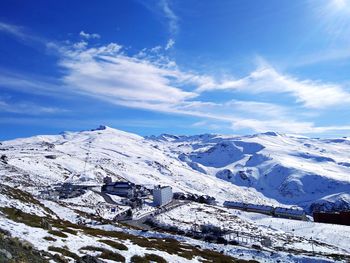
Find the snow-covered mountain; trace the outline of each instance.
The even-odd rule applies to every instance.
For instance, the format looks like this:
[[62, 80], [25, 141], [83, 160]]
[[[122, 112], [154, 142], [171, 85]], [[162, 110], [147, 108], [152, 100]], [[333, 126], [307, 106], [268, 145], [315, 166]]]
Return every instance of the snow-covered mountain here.
[[65, 132], [59, 135], [40, 136], [1, 142], [0, 153], [6, 161], [0, 162], [0, 177], [9, 184], [30, 189], [60, 182], [71, 182], [89, 184], [101, 184], [105, 176], [110, 176], [114, 179], [124, 179], [141, 184], [163, 184], [170, 185], [177, 191], [189, 192], [214, 196], [220, 203], [225, 200], [248, 201], [252, 203], [280, 205], [295, 205], [310, 209], [332, 209], [336, 207], [350, 207], [350, 139], [346, 138], [329, 140], [286, 135], [271, 132], [242, 137], [205, 134], [196, 136], [177, 136], [165, 134], [158, 136], [143, 137], [104, 126], [94, 130], [77, 132]]
[[[299, 206], [309, 209], [329, 209], [349, 207], [349, 142], [347, 138], [332, 140], [313, 139], [273, 133], [268, 133], [242, 137], [217, 135], [179, 136], [164, 134], [159, 136], [143, 137], [103, 126], [93, 130], [77, 132], [65, 132], [59, 135], [41, 136], [0, 142], [0, 261], [28, 259], [22, 262], [32, 262], [34, 255], [41, 262], [92, 262], [140, 262], [236, 262], [237, 258], [254, 262], [349, 262], [349, 227], [345, 226], [293, 220], [231, 209], [222, 206], [223, 201], [228, 200], [279, 206]], [[151, 205], [152, 197], [146, 196], [142, 207], [131, 208], [119, 197], [102, 193], [100, 187], [105, 176], [110, 176], [115, 180], [128, 180], [138, 184], [153, 185], [157, 184], [170, 185], [177, 191], [214, 196], [220, 203], [212, 205], [176, 200], [168, 207], [157, 208]], [[212, 242], [207, 242], [206, 236], [197, 241], [192, 231], [198, 226], [203, 227], [210, 226], [228, 233], [235, 231], [239, 240], [224, 246], [218, 238]], [[64, 182], [76, 183], [85, 190], [75, 195], [58, 199], [49, 194], [57, 190], [47, 187], [58, 183], [61, 188]], [[133, 219], [129, 222], [116, 220], [127, 211], [131, 211]], [[152, 220], [154, 225], [143, 223], [146, 218]], [[35, 250], [27, 250], [28, 245]], [[270, 242], [261, 242], [266, 239]]]

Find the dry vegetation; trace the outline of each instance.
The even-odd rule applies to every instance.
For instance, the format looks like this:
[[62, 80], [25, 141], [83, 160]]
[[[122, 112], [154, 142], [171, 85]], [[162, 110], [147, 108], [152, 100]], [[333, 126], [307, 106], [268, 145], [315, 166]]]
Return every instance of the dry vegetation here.
[[[100, 238], [99, 242], [103, 243], [114, 249], [121, 250], [129, 249], [121, 241], [128, 241], [134, 244], [147, 249], [161, 251], [191, 260], [196, 257], [203, 259], [203, 262], [239, 262], [234, 258], [215, 251], [200, 249], [188, 244], [182, 243], [174, 239], [147, 238], [117, 231], [108, 231], [75, 224], [49, 216], [45, 217], [41, 217], [37, 215], [26, 213], [16, 208], [2, 207], [0, 211], [4, 213], [7, 218], [16, 222], [23, 223], [31, 227], [46, 229], [52, 235], [63, 238], [68, 238], [67, 233], [75, 235], [79, 233]], [[110, 250], [99, 247], [84, 247], [79, 250], [93, 250], [101, 252], [100, 258], [112, 258], [117, 261], [124, 262], [125, 258], [121, 255]], [[42, 206], [42, 204], [28, 193], [19, 190], [11, 193], [11, 196], [16, 199]], [[50, 251], [54, 251], [68, 257], [77, 258], [76, 254], [70, 252], [68, 248], [59, 248], [50, 246]], [[146, 257], [157, 258], [158, 262], [166, 262], [155, 256], [149, 256], [153, 254], [149, 254], [141, 258], [147, 260], [151, 260]], [[3, 187], [1, 191], [8, 191], [14, 189], [9, 187]], [[50, 229], [44, 228], [43, 221], [50, 225]], [[52, 241], [56, 238], [50, 237], [43, 238], [48, 241]], [[137, 260], [136, 256], [133, 260]]]

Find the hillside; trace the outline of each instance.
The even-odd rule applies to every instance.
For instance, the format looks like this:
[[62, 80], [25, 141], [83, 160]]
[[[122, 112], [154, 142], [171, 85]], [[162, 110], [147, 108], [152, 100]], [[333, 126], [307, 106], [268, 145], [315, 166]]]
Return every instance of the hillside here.
[[[350, 259], [350, 230], [348, 226], [339, 226], [278, 218], [226, 208], [221, 205], [226, 200], [278, 206], [299, 206], [308, 210], [346, 208], [350, 203], [349, 162], [349, 140], [345, 138], [334, 140], [312, 139], [273, 133], [268, 133], [242, 137], [217, 135], [179, 136], [163, 134], [159, 136], [143, 137], [102, 126], [95, 130], [76, 132], [65, 132], [59, 135], [39, 136], [0, 142], [0, 237], [6, 241], [0, 252], [0, 258], [15, 259], [13, 251], [20, 250], [24, 259], [29, 252], [40, 262], [182, 262], [345, 262]], [[171, 209], [158, 209], [162, 212], [150, 217], [153, 223], [146, 226], [137, 222], [145, 214], [156, 211], [147, 196], [143, 207], [133, 209], [133, 224], [118, 220], [118, 216], [128, 210], [129, 206], [121, 203], [121, 197], [101, 194], [101, 186], [106, 175], [115, 180], [126, 180], [151, 187], [159, 184], [172, 186], [175, 191], [214, 196], [219, 203], [210, 205], [178, 201], [178, 205]], [[214, 242], [192, 234], [196, 226], [220, 228], [228, 233], [236, 233], [242, 238], [225, 245], [218, 239]], [[77, 196], [57, 199], [49, 197], [42, 193], [62, 183], [71, 183], [88, 188]], [[271, 239], [271, 245], [263, 245], [260, 240]]]
[[4, 180], [14, 185], [19, 184], [22, 188], [25, 181], [26, 187], [43, 186], [56, 183], [69, 182], [88, 184], [101, 184], [105, 176], [110, 176], [114, 179], [123, 179], [142, 184], [161, 184], [170, 185], [177, 191], [211, 195], [221, 202], [225, 200], [248, 201], [253, 203], [279, 205], [296, 205], [308, 209], [322, 208], [329, 210], [338, 207], [350, 207], [350, 140], [346, 138], [330, 140], [305, 138], [273, 133], [269, 133], [238, 137], [215, 135], [183, 136], [164, 135], [145, 138], [107, 127], [102, 126], [96, 130], [77, 132], [68, 132], [52, 136], [39, 136], [2, 142], [0, 146], [0, 155], [6, 155], [7, 164], [1, 163], [0, 173]]

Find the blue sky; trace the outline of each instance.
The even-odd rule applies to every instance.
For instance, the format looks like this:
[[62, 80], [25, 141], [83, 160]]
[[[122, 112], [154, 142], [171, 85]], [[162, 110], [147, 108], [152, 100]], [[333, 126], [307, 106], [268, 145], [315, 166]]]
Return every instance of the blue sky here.
[[3, 0], [0, 4], [0, 140], [39, 134], [55, 134], [62, 131], [90, 129], [102, 124], [143, 135], [164, 133], [183, 134], [211, 133], [240, 134], [274, 131], [322, 137], [350, 136], [350, 37], [350, 0], [298, 0], [290, 1], [224, 0], [220, 1], [200, 0], [160, 0], [100, 1], [35, 1]]

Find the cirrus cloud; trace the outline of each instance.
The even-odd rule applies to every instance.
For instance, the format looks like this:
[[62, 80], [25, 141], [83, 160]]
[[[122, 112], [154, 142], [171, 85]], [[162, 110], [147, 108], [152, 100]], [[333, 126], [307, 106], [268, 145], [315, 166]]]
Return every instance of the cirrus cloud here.
[[[23, 74], [11, 74], [0, 71], [0, 85], [20, 91], [50, 96], [79, 95], [87, 96], [113, 104], [129, 107], [165, 113], [190, 116], [204, 119], [207, 123], [214, 122], [216, 127], [229, 126], [234, 130], [247, 129], [259, 132], [273, 130], [283, 132], [308, 134], [313, 133], [328, 133], [332, 131], [350, 131], [350, 125], [339, 125], [319, 126], [309, 119], [301, 118], [312, 109], [327, 109], [340, 105], [346, 107], [350, 101], [349, 93], [342, 85], [306, 79], [301, 79], [279, 72], [272, 66], [264, 63], [246, 76], [239, 79], [214, 77], [206, 74], [199, 74], [194, 71], [181, 70], [174, 60], [168, 58], [163, 52], [166, 48], [158, 47], [142, 50], [134, 55], [130, 54], [121, 45], [114, 43], [90, 46], [85, 40], [77, 43], [59, 43], [35, 37], [35, 43], [39, 42], [50, 49], [54, 49], [62, 70], [60, 77], [51, 82]], [[275, 100], [267, 101], [259, 101], [258, 95], [265, 94], [285, 94], [292, 99], [290, 104], [284, 105]], [[0, 24], [0, 31], [4, 31], [20, 39], [27, 38], [23, 30], [12, 25], [4, 26]], [[210, 91], [220, 95], [225, 91], [223, 100], [219, 101], [207, 95]], [[237, 92], [248, 96], [244, 99], [235, 96]], [[231, 95], [227, 95], [226, 91], [232, 91]], [[23, 109], [31, 104], [23, 104]], [[8, 105], [2, 105], [9, 110]], [[51, 111], [43, 108], [42, 111]]]
[[97, 48], [92, 48], [80, 50], [63, 49], [63, 56], [59, 65], [65, 69], [66, 75], [62, 78], [64, 85], [78, 92], [93, 96], [104, 97], [108, 100], [117, 104], [133, 104], [138, 103], [144, 107], [148, 105], [153, 109], [155, 105], [166, 107], [197, 96], [197, 94], [189, 91], [185, 91], [180, 88], [176, 87], [171, 79], [176, 77], [178, 73], [175, 69], [169, 69], [158, 65], [147, 60], [125, 55], [121, 52], [122, 46], [113, 43]]
[[307, 108], [319, 109], [339, 105], [345, 105], [350, 103], [350, 93], [344, 89], [340, 84], [325, 83], [308, 79], [302, 80], [280, 73], [271, 66], [269, 65], [264, 65], [243, 78], [219, 81], [209, 79], [198, 87], [197, 92], [213, 91], [218, 90], [225, 90], [238, 91], [255, 94], [264, 93], [284, 93], [293, 96], [296, 100], [296, 102]]

